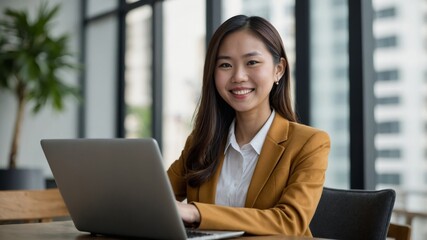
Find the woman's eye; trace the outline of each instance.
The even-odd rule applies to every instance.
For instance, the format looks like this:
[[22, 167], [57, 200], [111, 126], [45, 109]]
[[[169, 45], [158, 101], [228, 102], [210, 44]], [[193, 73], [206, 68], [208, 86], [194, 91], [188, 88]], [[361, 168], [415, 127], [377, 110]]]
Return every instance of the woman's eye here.
[[229, 68], [232, 66], [228, 63], [222, 63], [218, 65], [220, 66], [218, 67], [223, 68]]
[[252, 60], [248, 62], [248, 65], [254, 65], [258, 63], [258, 61]]

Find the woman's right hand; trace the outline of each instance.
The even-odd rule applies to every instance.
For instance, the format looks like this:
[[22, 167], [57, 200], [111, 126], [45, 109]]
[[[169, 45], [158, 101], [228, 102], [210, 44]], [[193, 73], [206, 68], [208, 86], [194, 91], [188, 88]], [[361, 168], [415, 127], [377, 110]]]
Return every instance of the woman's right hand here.
[[180, 215], [182, 219], [186, 225], [198, 225], [200, 222], [200, 213], [195, 205], [191, 204], [184, 203], [177, 201], [176, 200], [177, 207]]

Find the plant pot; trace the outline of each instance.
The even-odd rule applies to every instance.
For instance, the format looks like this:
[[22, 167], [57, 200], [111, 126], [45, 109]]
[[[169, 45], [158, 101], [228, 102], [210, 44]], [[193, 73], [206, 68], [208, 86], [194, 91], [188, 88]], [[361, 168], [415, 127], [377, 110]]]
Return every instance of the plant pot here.
[[22, 190], [41, 189], [45, 189], [45, 181], [42, 169], [0, 169], [0, 190]]

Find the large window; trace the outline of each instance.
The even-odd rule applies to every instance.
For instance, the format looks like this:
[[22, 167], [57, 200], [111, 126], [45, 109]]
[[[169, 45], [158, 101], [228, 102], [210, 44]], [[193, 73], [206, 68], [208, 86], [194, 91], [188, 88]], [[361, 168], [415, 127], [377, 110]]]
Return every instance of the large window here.
[[151, 32], [152, 10], [151, 6], [147, 5], [135, 9], [129, 12], [126, 16], [126, 34], [125, 57], [125, 93], [124, 97], [126, 108], [126, 113], [124, 125], [125, 129], [125, 136], [129, 138], [148, 137], [152, 136], [152, 101], [153, 97], [152, 90], [152, 43]]
[[349, 107], [348, 98], [349, 94], [348, 63], [348, 9], [346, 0], [324, 1], [311, 0], [310, 3], [310, 49], [311, 53], [310, 60], [310, 94], [311, 98], [310, 119], [310, 124], [328, 132], [331, 138], [331, 149], [326, 179], [326, 185], [331, 187], [348, 188], [349, 184]]
[[194, 112], [198, 103], [202, 84], [202, 75], [205, 52], [205, 5], [204, 1], [196, 0], [174, 0], [174, 1], [164, 1], [164, 36], [163, 44], [164, 48], [163, 75], [164, 82], [163, 89], [163, 112], [162, 116], [163, 136], [163, 155], [166, 166], [178, 158], [184, 146], [185, 141], [191, 131]]
[[[117, 64], [116, 60], [118, 56], [116, 51], [117, 45], [118, 26], [115, 15], [112, 14], [98, 20], [88, 21], [84, 29], [86, 49], [84, 63], [84, 77], [86, 80], [82, 87], [84, 90], [84, 106], [83, 117], [84, 130], [83, 137], [115, 137], [115, 132], [117, 109], [115, 108], [117, 95]], [[92, 0], [87, 2], [87, 10], [86, 17], [91, 18], [98, 16], [106, 11], [114, 10], [117, 6], [117, 1], [105, 1], [106, 5], [97, 4], [99, 1]]]
[[[400, 1], [372, 0], [373, 7], [377, 17], [373, 22], [374, 37], [377, 41], [374, 53], [374, 66], [377, 73], [377, 80], [375, 84], [375, 96], [378, 101], [375, 108], [375, 120], [377, 124], [377, 130], [375, 138], [375, 144], [377, 151], [376, 170], [378, 175], [377, 182], [377, 188], [389, 187], [397, 190], [397, 197], [395, 208], [405, 209], [411, 211], [427, 211], [427, 184], [423, 180], [427, 172], [427, 164], [425, 152], [427, 142], [425, 125], [427, 121], [427, 112], [425, 72], [427, 68], [427, 54], [425, 46], [425, 37], [420, 29], [426, 29], [427, 25], [424, 19], [427, 5], [421, 0], [412, 0], [410, 4]], [[427, 233], [425, 229], [426, 219], [415, 218], [412, 225], [414, 234], [412, 239], [427, 239]]]

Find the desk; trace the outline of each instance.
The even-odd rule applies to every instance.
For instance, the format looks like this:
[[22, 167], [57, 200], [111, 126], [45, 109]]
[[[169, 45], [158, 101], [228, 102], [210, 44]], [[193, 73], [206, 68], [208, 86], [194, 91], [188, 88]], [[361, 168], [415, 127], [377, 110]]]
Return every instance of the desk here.
[[[58, 222], [42, 223], [16, 224], [4, 225], [0, 225], [0, 239], [11, 240], [20, 240], [24, 239], [41, 240], [54, 240], [87, 239], [119, 239], [105, 236], [93, 236], [87, 233], [78, 231], [74, 226], [73, 221], [56, 221]], [[314, 238], [297, 237], [275, 236], [255, 236], [253, 237], [242, 237], [237, 239], [254, 240], [267, 240], [271, 239], [294, 240], [312, 239]]]

